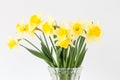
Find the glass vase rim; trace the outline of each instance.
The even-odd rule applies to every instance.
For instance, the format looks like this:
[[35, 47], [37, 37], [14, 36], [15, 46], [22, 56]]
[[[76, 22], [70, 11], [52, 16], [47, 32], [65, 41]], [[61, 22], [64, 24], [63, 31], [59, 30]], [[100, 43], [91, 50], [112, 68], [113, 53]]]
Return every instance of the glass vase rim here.
[[68, 68], [64, 68], [54, 67], [48, 66], [48, 68], [55, 69], [82, 69], [83, 67], [82, 66], [78, 67]]

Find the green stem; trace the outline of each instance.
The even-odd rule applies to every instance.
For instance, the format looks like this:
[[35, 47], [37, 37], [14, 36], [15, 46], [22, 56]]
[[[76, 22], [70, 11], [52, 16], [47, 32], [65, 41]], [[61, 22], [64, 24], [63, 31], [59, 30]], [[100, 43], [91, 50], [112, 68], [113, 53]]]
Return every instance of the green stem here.
[[19, 44], [19, 45], [27, 50], [35, 56], [44, 60], [49, 66], [54, 67], [54, 66], [48, 57], [44, 56], [45, 55], [40, 52], [30, 49], [25, 46], [21, 44]]
[[34, 33], [39, 40], [41, 41], [41, 38], [35, 33]]
[[65, 68], [69, 67], [68, 66], [69, 56], [70, 47], [69, 45], [66, 53], [66, 61]]
[[53, 47], [54, 51], [57, 52], [57, 51], [53, 42], [50, 36], [49, 37], [49, 38]]
[[38, 48], [32, 43], [28, 40], [24, 38], [24, 40], [30, 44], [39, 51], [42, 51]]
[[[43, 41], [35, 32], [36, 37], [41, 41], [43, 42]], [[53, 57], [52, 58], [53, 62], [56, 67], [57, 67], [56, 61], [55, 61]], [[45, 37], [45, 36], [44, 35], [44, 37]], [[46, 42], [47, 42], [47, 41], [46, 40]]]
[[49, 37], [49, 38], [53, 47], [53, 48], [55, 52], [58, 64], [59, 67], [60, 65], [59, 64], [59, 60], [58, 53], [54, 44], [50, 36]]
[[42, 31], [43, 36], [45, 40], [45, 42], [49, 50], [50, 50], [48, 44], [47, 40], [44, 33]]

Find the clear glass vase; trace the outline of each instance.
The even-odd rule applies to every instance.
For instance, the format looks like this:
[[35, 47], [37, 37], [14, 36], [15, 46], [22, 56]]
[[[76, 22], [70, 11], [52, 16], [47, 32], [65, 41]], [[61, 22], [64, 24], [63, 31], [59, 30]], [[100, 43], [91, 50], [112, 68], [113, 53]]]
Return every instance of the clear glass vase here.
[[78, 68], [53, 68], [49, 67], [49, 71], [52, 78], [52, 80], [80, 80], [80, 75], [82, 67]]

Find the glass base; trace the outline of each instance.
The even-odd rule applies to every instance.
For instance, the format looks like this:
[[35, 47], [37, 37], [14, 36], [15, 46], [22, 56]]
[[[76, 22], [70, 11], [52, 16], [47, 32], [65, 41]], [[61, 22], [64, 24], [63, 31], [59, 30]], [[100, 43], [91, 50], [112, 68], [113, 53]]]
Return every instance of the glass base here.
[[52, 78], [52, 80], [80, 80], [80, 75], [82, 68], [83, 67], [77, 68], [53, 68], [49, 67], [49, 71]]

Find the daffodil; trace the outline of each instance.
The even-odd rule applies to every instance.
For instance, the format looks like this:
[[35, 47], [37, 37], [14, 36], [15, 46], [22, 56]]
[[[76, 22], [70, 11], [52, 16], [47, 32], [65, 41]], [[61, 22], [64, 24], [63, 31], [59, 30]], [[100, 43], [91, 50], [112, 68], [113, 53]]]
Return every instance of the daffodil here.
[[[34, 37], [34, 33], [36, 37], [40, 42], [40, 47], [38, 47], [33, 43], [25, 37], [22, 34], [21, 37], [18, 39], [10, 38], [7, 43], [9, 48], [11, 49], [18, 45], [19, 45], [27, 50], [34, 55], [42, 59], [47, 62], [50, 67], [67, 68], [69, 68], [80, 67], [84, 58], [84, 56], [87, 50], [86, 44], [88, 43], [86, 42], [91, 42], [97, 40], [98, 40], [101, 35], [102, 32], [99, 26], [99, 24], [91, 22], [92, 21], [87, 21], [86, 23], [82, 23], [78, 20], [73, 22], [69, 24], [63, 24], [65, 23], [61, 21], [60, 24], [54, 21], [52, 17], [47, 17], [49, 18], [45, 21], [42, 21], [41, 16], [37, 14], [35, 14], [31, 16], [29, 22], [26, 24], [22, 24], [18, 23], [16, 26], [16, 32], [19, 33], [27, 33], [29, 36]], [[24, 44], [18, 42], [22, 41], [20, 40], [24, 40], [25, 41], [32, 46], [36, 50], [32, 49], [28, 48], [29, 47], [24, 46]], [[41, 31], [43, 33], [42, 37], [36, 33], [35, 33], [36, 29], [37, 31]], [[50, 55], [53, 54], [54, 56]], [[61, 77], [64, 78], [64, 77], [65, 76]], [[38, 53], [40, 54], [37, 54]], [[65, 77], [66, 79], [66, 76]]]
[[[18, 33], [22, 33], [23, 35], [24, 32], [30, 35], [31, 36], [33, 36], [35, 31], [35, 28], [37, 27], [33, 27], [29, 25], [31, 24], [17, 24], [16, 27], [16, 32]], [[23, 36], [22, 34], [21, 37]]]
[[54, 27], [47, 22], [45, 22], [42, 26], [42, 31], [45, 33], [52, 33], [54, 29]]
[[62, 27], [58, 29], [57, 32], [57, 41], [58, 39], [57, 45], [58, 45], [63, 48], [67, 48], [70, 44], [73, 48], [74, 46], [72, 42], [71, 33], [70, 35], [69, 29]]
[[68, 47], [70, 43], [70, 39], [68, 37], [64, 37], [63, 39], [58, 40], [58, 45], [63, 48], [67, 48]]
[[32, 15], [30, 18], [30, 20], [28, 24], [22, 24], [18, 23], [16, 26], [16, 31], [17, 33], [21, 33], [25, 32], [31, 35], [33, 35], [35, 31], [42, 21], [40, 16], [38, 15]]
[[77, 36], [82, 35], [84, 30], [83, 25], [83, 24], [77, 21], [73, 23], [72, 26], [72, 30], [73, 34]]
[[63, 27], [59, 28], [57, 32], [59, 38], [60, 37], [64, 37], [68, 35], [69, 35], [69, 30]]
[[47, 34], [50, 34], [54, 32], [54, 21], [50, 16], [47, 21], [42, 24], [42, 31]]
[[87, 30], [87, 36], [86, 34], [87, 40], [88, 42], [95, 41], [93, 40], [98, 40], [101, 35], [102, 32], [100, 28], [99, 24], [92, 23], [87, 29], [86, 32]]
[[10, 38], [8, 41], [8, 47], [11, 49], [15, 47], [16, 45], [17, 47], [18, 42], [19, 41], [13, 38]]
[[28, 35], [33, 36], [35, 32], [35, 31], [37, 28], [37, 27], [29, 25], [31, 24], [26, 24], [25, 27], [25, 31]]
[[42, 22], [41, 15], [40, 15], [34, 14], [36, 15], [32, 15], [30, 18], [30, 21], [28, 25], [26, 25], [26, 29], [28, 34], [32, 36], [33, 36], [35, 31]]
[[18, 23], [16, 26], [16, 32], [18, 33], [22, 33], [30, 31], [34, 30], [31, 28], [30, 27], [28, 24], [22, 24]]
[[24, 30], [26, 32], [30, 31], [29, 30], [29, 24], [26, 24]]
[[16, 26], [16, 32], [19, 33], [23, 33], [25, 30], [25, 25], [23, 24], [19, 24], [19, 22]]
[[30, 25], [33, 26], [39, 26], [42, 21], [41, 16], [36, 14], [34, 16], [33, 14], [30, 18]]

